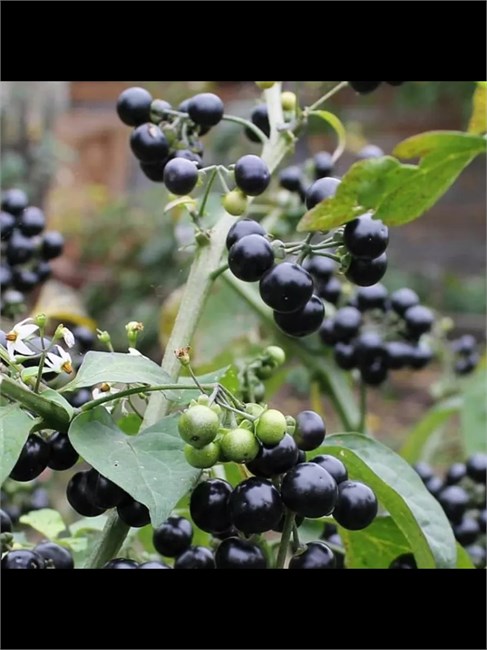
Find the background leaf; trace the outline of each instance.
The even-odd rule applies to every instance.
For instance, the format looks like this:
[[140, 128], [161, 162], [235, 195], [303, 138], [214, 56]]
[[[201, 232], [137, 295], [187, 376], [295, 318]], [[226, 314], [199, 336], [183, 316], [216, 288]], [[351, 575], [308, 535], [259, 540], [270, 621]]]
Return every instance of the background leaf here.
[[117, 353], [88, 351], [75, 378], [63, 387], [62, 391], [71, 391], [83, 387], [89, 387], [103, 382], [126, 383], [134, 384], [139, 383], [153, 385], [172, 383], [171, 377], [157, 364], [144, 356], [136, 356], [125, 353]]
[[50, 540], [56, 539], [62, 532], [66, 531], [67, 527], [58, 511], [47, 508], [42, 509], [30, 512], [21, 516], [19, 521], [23, 524], [27, 525], [33, 528]]
[[333, 156], [334, 160], [338, 159], [345, 149], [346, 145], [346, 131], [344, 126], [338, 117], [331, 112], [320, 110], [310, 112], [310, 115], [318, 117], [328, 123], [332, 127], [336, 134], [338, 139], [338, 143]]
[[326, 439], [325, 444], [317, 450], [315, 454], [327, 453], [337, 456], [345, 463], [352, 478], [362, 480], [374, 490], [381, 504], [388, 512], [408, 542], [417, 562], [419, 568], [453, 568], [456, 564], [456, 550], [455, 541], [451, 527], [440, 505], [424, 486], [420, 478], [407, 462], [386, 446], [361, 434], [347, 433], [333, 435]]
[[73, 445], [83, 458], [102, 474], [123, 488], [135, 499], [149, 507], [152, 525], [157, 526], [167, 518], [182, 496], [186, 494], [200, 475], [200, 471], [188, 465], [183, 454], [184, 444], [179, 435], [177, 425], [179, 415], [166, 417], [136, 436], [126, 436], [118, 428], [106, 409], [99, 407], [76, 416], [69, 429], [69, 437]]
[[406, 460], [411, 464], [415, 463], [422, 458], [422, 452], [430, 437], [455, 414], [459, 412], [462, 402], [460, 397], [456, 396], [435, 404], [409, 432], [399, 453]]
[[411, 548], [404, 535], [391, 517], [379, 517], [369, 526], [365, 529], [360, 531], [350, 531], [339, 527], [338, 531], [344, 544], [346, 551], [345, 561], [347, 568], [382, 568], [387, 569], [393, 560], [405, 553], [411, 553]]
[[46, 388], [39, 394], [44, 398], [59, 405], [65, 412], [67, 417], [67, 421], [70, 421], [72, 418], [74, 413], [74, 409], [70, 403], [57, 391], [50, 388]]
[[421, 158], [420, 165], [403, 164], [391, 156], [361, 161], [352, 165], [339, 186], [335, 196], [321, 202], [305, 214], [298, 225], [298, 231], [328, 230], [339, 226], [370, 210], [374, 211], [374, 216], [389, 225], [402, 225], [417, 218], [434, 205], [453, 183], [464, 168], [478, 155], [486, 151], [486, 139], [477, 135], [451, 131], [433, 131], [413, 136], [398, 144], [393, 153], [398, 158]]
[[466, 569], [473, 569], [475, 568], [471, 559], [467, 551], [457, 542], [457, 568]]
[[487, 374], [484, 363], [470, 379], [466, 386], [464, 394], [463, 405], [460, 416], [460, 432], [467, 457], [473, 453], [486, 451], [487, 411], [486, 395], [487, 389]]
[[3, 484], [17, 461], [31, 429], [34, 425], [36, 421], [31, 417], [17, 404], [11, 404], [0, 408], [0, 484]]

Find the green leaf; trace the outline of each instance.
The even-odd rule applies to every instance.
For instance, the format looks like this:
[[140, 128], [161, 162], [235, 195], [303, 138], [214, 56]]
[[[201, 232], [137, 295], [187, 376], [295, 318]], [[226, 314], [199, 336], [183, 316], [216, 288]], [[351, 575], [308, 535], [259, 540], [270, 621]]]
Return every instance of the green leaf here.
[[403, 164], [391, 156], [361, 161], [352, 165], [339, 186], [335, 196], [321, 202], [305, 214], [298, 225], [298, 231], [328, 230], [339, 226], [368, 211], [373, 211], [375, 217], [390, 225], [402, 225], [417, 218], [434, 205], [453, 183], [464, 168], [478, 155], [486, 151], [486, 139], [477, 135], [450, 131], [434, 131], [413, 136], [400, 143], [392, 153], [399, 158], [422, 158], [419, 165]]
[[484, 82], [478, 82], [473, 95], [473, 108], [468, 127], [468, 132], [476, 134], [481, 134], [487, 132], [487, 87]]
[[17, 404], [11, 404], [0, 408], [0, 485], [6, 480], [18, 459], [31, 429], [34, 425], [36, 421], [30, 416]]
[[334, 130], [337, 135], [338, 143], [334, 156], [335, 160], [339, 158], [346, 146], [346, 131], [344, 125], [336, 115], [327, 111], [320, 110], [316, 111], [312, 111], [310, 115], [318, 117], [327, 122]]
[[63, 387], [63, 391], [71, 391], [83, 387], [88, 387], [104, 382], [157, 385], [173, 383], [169, 376], [158, 364], [143, 356], [138, 356], [125, 353], [88, 351], [75, 378]]
[[70, 525], [69, 528], [70, 532], [73, 537], [77, 537], [84, 534], [87, 531], [102, 531], [106, 523], [107, 517], [106, 513], [95, 517], [88, 517], [78, 520]]
[[70, 403], [57, 391], [50, 388], [46, 388], [39, 394], [44, 398], [58, 405], [65, 411], [66, 415], [67, 421], [71, 420], [74, 414], [74, 409]]
[[122, 417], [117, 420], [117, 425], [125, 434], [130, 435], [134, 435], [138, 433], [142, 422], [140, 417], [134, 413], [131, 413]]
[[468, 383], [465, 390], [463, 402], [463, 406], [460, 416], [460, 432], [467, 456], [477, 452], [485, 452], [486, 448], [485, 432], [487, 431], [487, 404], [485, 399], [487, 387], [487, 376], [485, 365], [482, 364]]
[[52, 540], [56, 539], [67, 528], [60, 514], [55, 510], [47, 508], [32, 511], [20, 517], [20, 523], [25, 524], [33, 528], [49, 539]]
[[373, 489], [382, 505], [388, 512], [403, 534], [415, 556], [419, 568], [453, 568], [456, 564], [456, 552], [455, 541], [451, 527], [441, 507], [434, 497], [428, 492], [417, 474], [406, 461], [384, 445], [364, 435], [353, 433], [331, 435], [315, 454], [327, 453], [337, 456], [347, 465], [351, 477], [363, 481]]
[[68, 433], [72, 444], [84, 459], [102, 474], [123, 488], [135, 499], [141, 502], [149, 508], [152, 525], [157, 526], [166, 519], [181, 497], [188, 492], [200, 474], [200, 471], [188, 465], [183, 454], [184, 443], [179, 436], [177, 426], [178, 414], [166, 417], [134, 437], [123, 434], [104, 407], [98, 407], [79, 415], [73, 420]]
[[457, 562], [456, 567], [463, 569], [474, 569], [475, 567], [467, 551], [457, 542]]
[[459, 412], [462, 402], [461, 398], [455, 396], [434, 405], [410, 431], [399, 453], [406, 460], [412, 464], [418, 461], [422, 458], [422, 452], [431, 435], [434, 433], [443, 425], [455, 414]]
[[400, 555], [411, 552], [410, 546], [404, 535], [391, 517], [379, 517], [369, 526], [365, 529], [360, 531], [350, 531], [339, 527], [339, 532], [346, 550], [345, 560], [347, 568], [388, 568], [392, 561]]

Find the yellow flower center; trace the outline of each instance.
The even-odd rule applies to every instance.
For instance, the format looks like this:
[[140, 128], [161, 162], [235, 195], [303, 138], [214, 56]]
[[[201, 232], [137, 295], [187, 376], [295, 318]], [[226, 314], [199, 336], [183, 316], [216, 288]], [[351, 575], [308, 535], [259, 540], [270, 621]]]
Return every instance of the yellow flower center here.
[[72, 365], [70, 361], [66, 361], [61, 367], [61, 368], [65, 373], [69, 374], [73, 372], [73, 370]]
[[15, 342], [17, 340], [18, 336], [18, 334], [14, 331], [13, 330], [6, 334], [6, 338], [8, 342], [9, 341]]

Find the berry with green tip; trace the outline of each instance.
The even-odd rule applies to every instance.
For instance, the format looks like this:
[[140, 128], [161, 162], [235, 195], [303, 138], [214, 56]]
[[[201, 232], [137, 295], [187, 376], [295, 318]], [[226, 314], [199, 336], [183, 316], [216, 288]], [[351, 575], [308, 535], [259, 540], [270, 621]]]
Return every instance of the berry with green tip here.
[[214, 442], [212, 442], [201, 448], [196, 448], [189, 444], [185, 444], [184, 449], [184, 454], [187, 462], [193, 467], [201, 469], [206, 469], [211, 467], [219, 461], [221, 452], [220, 445]]
[[286, 432], [287, 424], [285, 416], [279, 411], [275, 409], [268, 409], [260, 416], [256, 424], [256, 434], [259, 440], [264, 444], [269, 446], [276, 445], [282, 440]]
[[248, 200], [246, 195], [242, 193], [239, 189], [235, 189], [225, 194], [222, 200], [223, 207], [230, 215], [235, 216], [240, 216], [246, 212], [248, 205]]
[[247, 429], [241, 428], [237, 428], [227, 432], [220, 442], [223, 455], [227, 460], [239, 463], [244, 463], [253, 460], [257, 455], [259, 451], [259, 444], [253, 432]]
[[219, 417], [210, 407], [197, 404], [184, 411], [180, 417], [178, 423], [178, 429], [182, 439], [187, 443], [196, 448], [201, 449], [210, 443], [216, 438], [220, 425]]

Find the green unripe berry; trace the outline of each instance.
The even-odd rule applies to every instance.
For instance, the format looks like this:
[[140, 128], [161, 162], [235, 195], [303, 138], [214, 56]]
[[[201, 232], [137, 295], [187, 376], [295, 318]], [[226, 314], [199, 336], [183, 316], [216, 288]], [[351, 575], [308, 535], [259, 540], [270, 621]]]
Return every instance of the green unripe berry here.
[[209, 396], [205, 394], [201, 394], [196, 400], [197, 404], [209, 406]]
[[257, 81], [255, 82], [258, 87], [263, 90], [271, 88], [276, 82], [274, 81]]
[[256, 429], [256, 435], [263, 444], [270, 445], [277, 445], [282, 439], [286, 433], [287, 425], [285, 416], [279, 411], [275, 409], [269, 409], [262, 414], [257, 422]]
[[295, 93], [287, 91], [281, 94], [281, 103], [283, 111], [294, 111], [296, 107], [296, 103], [297, 99]]
[[236, 189], [229, 192], [224, 196], [222, 200], [222, 204], [225, 210], [231, 215], [236, 216], [240, 216], [244, 214], [246, 210], [248, 205], [248, 201], [247, 196], [238, 189]]
[[296, 419], [292, 416], [287, 415], [289, 416], [286, 416], [286, 421], [287, 425], [286, 432], [293, 436], [295, 431], [296, 425]]
[[198, 404], [189, 408], [180, 416], [178, 424], [179, 433], [184, 441], [196, 448], [200, 449], [212, 442], [217, 435], [220, 424], [218, 415], [208, 406]]
[[246, 404], [245, 408], [245, 412], [249, 414], [250, 416], [255, 417], [259, 417], [262, 413], [264, 411], [264, 407], [261, 405], [256, 403], [250, 402]]
[[189, 444], [185, 444], [184, 449], [184, 454], [187, 462], [193, 467], [201, 469], [206, 469], [211, 467], [220, 460], [220, 453], [221, 451], [219, 443], [211, 442], [204, 447], [197, 449]]
[[253, 396], [255, 400], [255, 401], [260, 402], [264, 400], [265, 396], [265, 388], [264, 383], [260, 382], [253, 386]]
[[264, 353], [269, 359], [272, 364], [276, 367], [278, 367], [284, 364], [286, 360], [286, 356], [284, 351], [281, 347], [277, 346], [269, 346], [265, 349]]
[[240, 463], [248, 462], [254, 459], [257, 455], [259, 451], [259, 445], [253, 432], [242, 428], [238, 428], [230, 431], [225, 435], [221, 441], [221, 446], [224, 457], [228, 460]]
[[274, 372], [274, 367], [264, 362], [261, 366], [255, 369], [255, 374], [257, 378], [262, 380], [270, 378]]
[[254, 426], [253, 422], [247, 419], [244, 419], [239, 422], [239, 428], [244, 429], [246, 429], [253, 432], [254, 428]]

